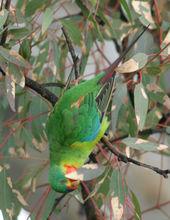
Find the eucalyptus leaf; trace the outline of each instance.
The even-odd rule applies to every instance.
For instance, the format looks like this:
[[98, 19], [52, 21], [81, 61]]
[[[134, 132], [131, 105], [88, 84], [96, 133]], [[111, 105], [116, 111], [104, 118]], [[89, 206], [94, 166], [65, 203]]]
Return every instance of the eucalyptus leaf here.
[[117, 121], [118, 121], [118, 117], [121, 106], [126, 104], [127, 94], [127, 86], [120, 81], [116, 83], [116, 89], [113, 97], [111, 111], [111, 125], [112, 131], [113, 133], [116, 129]]
[[118, 197], [120, 202], [120, 204], [124, 204], [126, 200], [126, 196], [128, 195], [128, 189], [126, 183], [123, 179], [123, 177], [121, 173], [118, 169], [114, 169], [112, 173], [110, 181], [110, 185], [109, 187], [110, 189], [109, 194], [112, 195], [114, 196], [112, 197]]
[[8, 16], [8, 11], [5, 9], [4, 9], [0, 11], [0, 30], [2, 28], [6, 21]]
[[147, 114], [148, 108], [148, 97], [146, 93], [142, 83], [140, 83], [135, 86], [134, 94], [134, 98], [135, 110], [136, 118], [139, 130], [143, 130], [144, 126], [145, 126], [145, 122]]
[[130, 10], [128, 4], [126, 0], [120, 0], [121, 5], [124, 10], [125, 11], [129, 21], [132, 21], [131, 11]]
[[163, 150], [168, 148], [169, 147], [163, 144], [159, 144], [152, 142], [151, 141], [139, 138], [131, 137], [129, 137], [122, 140], [122, 141], [126, 146], [134, 149], [148, 151], [152, 151]]
[[62, 24], [66, 29], [68, 33], [69, 36], [74, 43], [80, 46], [82, 43], [82, 38], [81, 33], [76, 24], [72, 19], [64, 19], [66, 20], [62, 20]]
[[25, 68], [30, 68], [31, 66], [24, 58], [15, 51], [13, 50], [9, 50], [1, 46], [0, 47], [0, 57], [2, 57], [7, 61], [19, 66]]
[[135, 210], [134, 216], [135, 214], [135, 220], [141, 220], [142, 216], [140, 205], [138, 199], [135, 194], [131, 191], [133, 205], [134, 205], [135, 209], [134, 212]]
[[12, 196], [12, 192], [7, 182], [6, 175], [6, 168], [0, 165], [0, 181], [1, 185], [0, 190], [0, 208], [2, 212], [4, 219], [9, 220], [11, 219], [9, 215], [9, 211], [8, 213], [7, 210], [12, 210], [12, 203], [11, 203], [13, 195]]
[[42, 10], [45, 5], [49, 4], [49, 1], [48, 0], [34, 1], [36, 0], [31, 0], [26, 4], [25, 15], [26, 17], [30, 17], [31, 16], [37, 11]]
[[46, 9], [43, 15], [42, 24], [42, 33], [43, 35], [48, 28], [52, 22], [53, 20], [53, 11], [50, 7]]
[[122, 64], [116, 68], [116, 71], [119, 73], [127, 73], [134, 72], [138, 70], [143, 68], [146, 65], [148, 57], [146, 54], [142, 53], [138, 53], [136, 54], [130, 59]]

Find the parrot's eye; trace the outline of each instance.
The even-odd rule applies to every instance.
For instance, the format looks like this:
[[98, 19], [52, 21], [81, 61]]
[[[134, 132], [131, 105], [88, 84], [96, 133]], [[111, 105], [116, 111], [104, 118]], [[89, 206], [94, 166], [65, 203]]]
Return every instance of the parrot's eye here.
[[60, 184], [63, 185], [67, 183], [67, 180], [63, 179], [61, 181], [60, 179]]

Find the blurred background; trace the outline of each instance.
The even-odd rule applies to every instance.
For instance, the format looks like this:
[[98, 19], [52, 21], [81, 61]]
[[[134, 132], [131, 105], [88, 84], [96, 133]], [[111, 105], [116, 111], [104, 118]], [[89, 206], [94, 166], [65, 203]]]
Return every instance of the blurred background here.
[[[10, 22], [8, 23], [9, 35], [6, 40], [6, 46], [18, 52], [33, 65], [33, 70], [22, 70], [31, 78], [41, 83], [54, 82], [58, 81], [65, 82], [72, 68], [72, 59], [67, 47], [60, 27], [64, 25], [71, 36], [75, 49], [76, 55], [83, 60], [82, 65], [82, 78], [86, 77], [86, 79], [93, 77], [96, 73], [106, 68], [116, 59], [123, 49], [134, 37], [142, 25], [146, 26], [149, 21], [151, 24], [150, 29], [144, 33], [125, 59], [128, 59], [137, 53], [154, 54], [161, 50], [161, 45], [154, 39], [158, 38], [160, 27], [163, 33], [162, 39], [164, 39], [170, 27], [169, 21], [170, 21], [169, 13], [170, 1], [145, 1], [143, 10], [147, 9], [147, 14], [141, 12], [136, 4], [143, 1], [84, 1], [84, 4], [91, 14], [95, 13], [101, 7], [105, 8], [103, 15], [99, 10], [99, 17], [106, 21], [111, 25], [110, 29], [97, 23], [98, 34], [93, 35], [93, 40], [86, 36], [90, 33], [89, 29], [85, 30], [89, 24], [93, 27], [94, 23], [89, 18], [82, 17], [82, 9], [78, 3], [82, 1], [41, 1], [35, 1], [35, 5], [30, 1], [12, 0], [10, 7], [11, 15]], [[17, 210], [15, 217], [9, 212], [10, 219], [26, 220], [27, 219], [45, 219], [44, 215], [51, 207], [55, 199], [59, 194], [49, 192], [48, 185], [43, 185], [48, 183], [48, 169], [49, 159], [48, 145], [44, 131], [45, 123], [50, 107], [49, 103], [29, 89], [16, 88], [16, 93], [15, 104], [16, 112], [12, 111], [8, 103], [3, 78], [1, 78], [0, 84], [1, 108], [0, 121], [1, 123], [0, 128], [1, 163], [10, 165], [5, 168], [6, 175], [12, 177], [13, 187], [18, 190], [21, 189], [22, 196], [19, 194], [19, 202], [23, 206], [12, 207]], [[143, 220], [166, 220], [170, 219], [170, 178], [166, 179], [151, 171], [141, 167], [133, 165], [126, 165], [122, 163], [117, 166], [123, 177], [122, 182], [119, 182], [118, 189], [121, 193], [124, 186], [123, 181], [126, 180], [127, 186], [136, 196], [140, 205]], [[74, 194], [70, 194], [63, 199], [56, 210], [57, 216], [53, 215], [50, 219], [64, 220], [71, 219], [87, 219], [80, 192]], [[124, 152], [135, 156], [136, 159], [151, 165], [164, 169], [170, 169], [170, 164], [169, 151], [163, 152], [147, 152], [130, 149], [127, 147]], [[149, 73], [147, 68], [143, 71], [145, 80], [148, 81], [147, 74], [151, 75], [151, 79], [164, 89], [165, 94], [169, 94], [170, 90], [170, 73], [169, 58], [166, 67], [160, 66], [158, 60], [149, 67], [157, 73]], [[103, 208], [106, 219], [111, 219], [116, 220], [123, 219], [128, 220], [133, 219], [133, 212], [134, 208], [131, 203], [124, 200], [126, 208], [132, 212], [126, 215], [126, 210], [121, 217], [117, 217], [111, 213], [107, 205]], [[123, 132], [127, 129], [122, 127], [122, 122], [128, 122], [125, 116], [118, 124], [119, 117], [125, 114], [121, 113], [116, 121], [113, 114], [111, 121], [112, 130], [116, 135]], [[170, 138], [166, 132], [162, 133], [157, 133], [149, 137], [156, 142], [169, 146], [170, 142]], [[166, 106], [162, 107], [159, 101], [155, 105], [162, 118], [167, 114], [169, 110]], [[74, 27], [73, 20], [82, 33], [82, 39], [76, 39], [80, 33], [71, 33], [69, 28]], [[160, 25], [156, 18], [154, 9], [155, 4], [159, 7], [162, 22]], [[153, 116], [147, 119], [153, 122], [153, 130], [159, 124], [159, 120]], [[60, 89], [55, 87], [49, 89], [56, 94], [60, 94]], [[8, 195], [2, 199], [6, 199], [15, 204], [15, 199]], [[66, 18], [74, 18], [66, 24], [62, 21]], [[16, 75], [20, 77], [17, 82], [21, 83], [21, 75], [16, 70]], [[133, 80], [139, 75], [135, 72], [131, 79]], [[1, 62], [3, 68], [7, 68], [3, 60]], [[25, 119], [25, 122], [21, 125], [21, 119]], [[128, 5], [131, 11], [125, 10]], [[130, 16], [132, 21], [128, 22]], [[127, 81], [129, 76], [125, 75]], [[126, 106], [124, 109], [120, 111], [126, 111]], [[102, 35], [100, 38], [95, 35]], [[4, 218], [0, 215], [0, 220]], [[87, 22], [88, 18], [91, 22]], [[102, 15], [106, 16], [107, 20]]]

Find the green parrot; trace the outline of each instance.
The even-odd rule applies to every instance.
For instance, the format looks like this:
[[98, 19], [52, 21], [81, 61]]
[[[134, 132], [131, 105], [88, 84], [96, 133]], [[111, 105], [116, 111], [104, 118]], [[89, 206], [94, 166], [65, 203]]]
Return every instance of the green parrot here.
[[96, 75], [94, 78], [81, 83], [67, 90], [55, 105], [53, 110], [49, 116], [46, 125], [46, 132], [49, 144], [50, 150], [49, 182], [52, 188], [57, 192], [66, 193], [76, 189], [79, 185], [79, 181], [66, 178], [65, 175], [75, 171], [83, 165], [87, 159], [89, 155], [93, 150], [95, 146], [100, 140], [108, 128], [109, 124], [107, 117], [105, 115], [109, 102], [114, 90], [114, 78], [115, 74], [113, 74], [115, 67], [117, 66], [124, 56], [143, 33], [145, 28], [140, 35], [134, 40], [128, 48], [114, 63], [112, 67], [101, 73]]
[[96, 97], [101, 88], [98, 83], [105, 74], [103, 71], [91, 80], [86, 81], [66, 91], [55, 106], [47, 121], [46, 130], [50, 148], [50, 160], [49, 181], [53, 189], [56, 191], [64, 193], [71, 191], [77, 188], [78, 184], [78, 181], [74, 181], [65, 177], [65, 175], [76, 170], [77, 169], [82, 166], [96, 145], [102, 137], [107, 129], [109, 125], [107, 118], [101, 114], [98, 108], [96, 101]]

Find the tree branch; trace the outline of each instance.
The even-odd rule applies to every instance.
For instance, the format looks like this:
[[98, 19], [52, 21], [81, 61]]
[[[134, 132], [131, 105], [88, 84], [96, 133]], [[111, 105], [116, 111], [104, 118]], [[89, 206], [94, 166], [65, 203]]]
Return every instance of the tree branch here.
[[[51, 103], [54, 106], [57, 101], [58, 101], [58, 97], [51, 92], [42, 85], [35, 81], [27, 77], [25, 77], [25, 86], [26, 86], [36, 92]], [[4, 77], [6, 75], [5, 71], [0, 67], [0, 71]]]
[[94, 185], [93, 181], [89, 181], [85, 183], [82, 182], [81, 184], [81, 188], [82, 196], [85, 202], [84, 203], [84, 207], [87, 219], [90, 220], [104, 220], [104, 217], [101, 210], [98, 208], [93, 198], [86, 199], [88, 198], [90, 193], [89, 189], [93, 188], [94, 186]]
[[128, 157], [127, 156], [123, 154], [114, 147], [113, 146], [109, 141], [105, 135], [101, 140], [102, 140], [102, 143], [106, 145], [109, 150], [110, 151], [115, 155], [117, 156], [119, 160], [125, 163], [132, 163], [138, 166], [144, 167], [153, 171], [161, 175], [165, 178], [168, 178], [168, 174], [170, 174], [170, 170], [169, 169], [163, 170], [153, 166], [143, 163]]
[[58, 97], [51, 92], [42, 85], [31, 79], [27, 77], [25, 77], [25, 85], [30, 88], [36, 92], [51, 103], [54, 106], [57, 101], [58, 101]]

